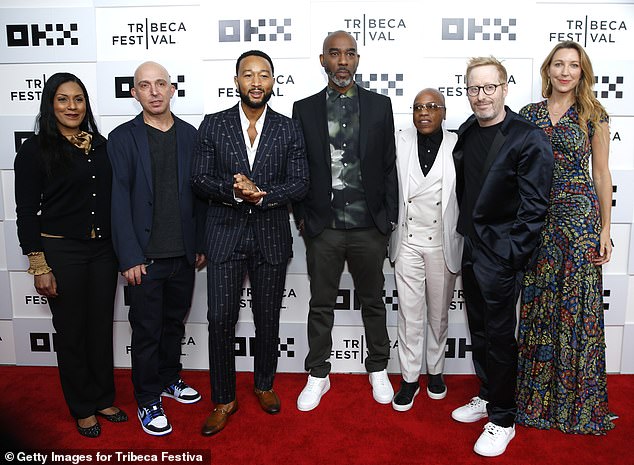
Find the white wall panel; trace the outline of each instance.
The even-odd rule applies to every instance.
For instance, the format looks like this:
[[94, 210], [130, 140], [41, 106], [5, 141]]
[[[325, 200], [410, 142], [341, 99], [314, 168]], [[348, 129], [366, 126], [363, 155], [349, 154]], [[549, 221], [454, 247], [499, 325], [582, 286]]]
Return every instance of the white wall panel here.
[[[634, 373], [634, 328], [634, 235], [630, 229], [634, 216], [634, 61], [630, 55], [634, 36], [634, 0], [616, 0], [608, 3], [589, 0], [531, 0], [527, 2], [490, 1], [485, 8], [469, 0], [451, 0], [431, 7], [420, 1], [312, 0], [264, 3], [247, 0], [239, 5], [191, 0], [2, 0], [0, 7], [0, 69], [5, 90], [0, 95], [0, 356], [0, 363], [55, 365], [49, 307], [33, 289], [33, 278], [24, 272], [29, 263], [20, 251], [16, 233], [13, 161], [21, 142], [32, 133], [45, 78], [58, 71], [71, 71], [85, 82], [103, 135], [140, 112], [140, 105], [128, 95], [131, 75], [142, 61], [155, 60], [166, 66], [178, 89], [171, 106], [174, 113], [198, 128], [204, 114], [224, 109], [239, 102], [233, 81], [236, 57], [248, 49], [262, 49], [274, 58], [276, 81], [270, 107], [290, 117], [294, 102], [322, 89], [328, 80], [318, 60], [325, 34], [342, 28], [357, 37], [360, 56], [356, 79], [365, 87], [391, 97], [397, 129], [411, 127], [411, 104], [416, 93], [424, 87], [438, 87], [447, 99], [447, 129], [456, 129], [471, 113], [464, 91], [464, 73], [469, 56], [494, 55], [502, 59], [509, 72], [508, 106], [517, 111], [527, 103], [541, 100], [539, 66], [556, 41], [571, 38], [582, 42], [594, 63], [597, 96], [609, 111], [611, 135], [610, 162], [615, 187], [611, 234], [615, 244], [612, 261], [603, 268], [608, 371]], [[280, 371], [303, 372], [303, 360], [307, 352], [306, 325], [310, 292], [305, 259], [305, 246], [291, 219], [295, 253], [289, 264], [280, 328]], [[363, 372], [363, 327], [352, 281], [346, 269], [341, 279], [334, 334], [333, 371]], [[187, 319], [182, 361], [187, 368], [207, 368], [206, 275], [197, 272], [192, 308]], [[472, 373], [472, 366], [462, 286], [458, 278], [449, 314], [450, 325], [446, 368], [448, 373]], [[238, 370], [252, 370], [253, 327], [248, 279], [244, 284], [237, 335]], [[124, 280], [120, 277], [115, 306], [115, 357], [117, 366], [129, 366], [129, 330]], [[384, 261], [387, 322], [393, 348], [389, 371], [398, 372], [395, 336], [398, 303], [392, 265]], [[4, 350], [8, 342], [15, 350]]]

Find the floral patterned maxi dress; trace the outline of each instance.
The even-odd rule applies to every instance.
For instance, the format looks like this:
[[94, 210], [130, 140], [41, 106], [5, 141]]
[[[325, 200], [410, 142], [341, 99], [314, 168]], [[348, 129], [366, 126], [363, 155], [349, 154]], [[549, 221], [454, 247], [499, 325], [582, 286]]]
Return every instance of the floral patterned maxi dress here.
[[[517, 398], [518, 404], [517, 423], [544, 429], [555, 428], [567, 433], [602, 434], [614, 427], [609, 418], [605, 365], [605, 348], [601, 268], [591, 264], [591, 258], [597, 254], [600, 230], [600, 218], [598, 198], [589, 173], [591, 147], [578, 124], [578, 115], [573, 105], [553, 127], [548, 112], [547, 101], [523, 107], [520, 114], [543, 129], [551, 141], [555, 159], [551, 196], [536, 263], [525, 275], [520, 318]], [[589, 123], [588, 131], [591, 138], [595, 128]]]

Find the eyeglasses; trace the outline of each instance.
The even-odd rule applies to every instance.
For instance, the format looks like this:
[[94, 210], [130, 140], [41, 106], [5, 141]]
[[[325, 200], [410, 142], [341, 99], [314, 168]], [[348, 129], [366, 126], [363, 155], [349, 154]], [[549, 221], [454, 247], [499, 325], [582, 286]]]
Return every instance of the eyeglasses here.
[[485, 95], [493, 95], [496, 91], [497, 87], [504, 85], [506, 83], [500, 83], [498, 84], [489, 84], [482, 86], [470, 86], [466, 87], [467, 93], [469, 96], [474, 97], [478, 96], [481, 89]]
[[446, 107], [443, 105], [439, 105], [435, 103], [431, 102], [433, 103], [421, 104], [416, 104], [411, 107], [415, 112], [419, 112], [425, 110], [427, 110], [431, 112], [435, 112]]

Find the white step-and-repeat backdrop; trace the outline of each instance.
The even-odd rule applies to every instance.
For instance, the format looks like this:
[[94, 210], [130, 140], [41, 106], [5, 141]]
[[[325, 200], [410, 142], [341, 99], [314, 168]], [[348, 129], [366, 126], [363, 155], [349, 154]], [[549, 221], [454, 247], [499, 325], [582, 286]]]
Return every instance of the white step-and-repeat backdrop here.
[[[135, 66], [150, 59], [166, 65], [177, 88], [172, 107], [174, 112], [197, 127], [204, 114], [227, 108], [238, 101], [233, 82], [236, 58], [247, 49], [261, 49], [273, 57], [276, 71], [275, 95], [270, 106], [289, 116], [293, 102], [324, 88], [327, 79], [317, 59], [326, 33], [342, 29], [356, 36], [361, 58], [356, 80], [365, 87], [391, 97], [398, 129], [411, 125], [411, 101], [423, 87], [437, 87], [447, 98], [447, 127], [454, 130], [471, 114], [464, 89], [464, 70], [469, 56], [490, 55], [503, 59], [509, 73], [508, 105], [516, 110], [528, 102], [540, 100], [539, 66], [556, 41], [572, 39], [583, 44], [594, 63], [597, 95], [611, 115], [610, 165], [613, 177], [612, 233], [615, 244], [613, 259], [605, 268], [605, 312], [608, 372], [634, 373], [634, 247], [631, 231], [634, 208], [634, 1], [468, 1], [447, 0], [443, 2], [314, 0], [225, 2], [178, 0], [0, 0], [0, 364], [55, 365], [55, 337], [46, 300], [34, 291], [32, 277], [24, 272], [28, 265], [17, 244], [14, 196], [13, 158], [21, 143], [32, 133], [44, 81], [53, 73], [65, 70], [76, 74], [86, 83], [100, 128], [105, 135], [141, 110], [129, 93]], [[290, 262], [281, 317], [279, 371], [301, 373], [307, 349], [306, 332], [309, 292], [303, 241], [295, 232], [294, 257]], [[332, 359], [334, 372], [363, 372], [366, 350], [359, 305], [349, 274], [343, 273], [337, 306]], [[182, 345], [184, 367], [207, 369], [206, 275], [198, 273], [194, 299]], [[458, 281], [451, 306], [446, 371], [450, 373], [472, 373], [471, 357], [462, 290]], [[236, 350], [238, 369], [251, 371], [253, 360], [253, 334], [250, 290], [247, 282], [244, 287]], [[120, 282], [115, 312], [115, 363], [122, 368], [130, 365], [126, 289]], [[389, 371], [399, 372], [395, 343], [398, 300], [391, 265], [386, 261], [385, 299], [393, 348]]]

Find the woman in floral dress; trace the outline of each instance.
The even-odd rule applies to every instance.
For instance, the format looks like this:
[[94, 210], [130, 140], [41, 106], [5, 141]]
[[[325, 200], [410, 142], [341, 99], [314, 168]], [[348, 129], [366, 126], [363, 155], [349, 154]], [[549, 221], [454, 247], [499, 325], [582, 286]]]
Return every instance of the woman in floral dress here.
[[[519, 364], [517, 394], [518, 408], [517, 423], [544, 429], [555, 428], [567, 433], [602, 434], [614, 427], [609, 416], [606, 377], [601, 265], [609, 261], [612, 250], [610, 235], [610, 213], [612, 198], [612, 184], [608, 164], [609, 133], [607, 112], [593, 94], [594, 74], [588, 56], [579, 44], [570, 41], [557, 44], [541, 66], [542, 94], [547, 100], [525, 106], [519, 113], [543, 129], [552, 142], [555, 163], [549, 208], [535, 262], [525, 275], [519, 330]], [[592, 163], [592, 178], [589, 169], [590, 159]]]

